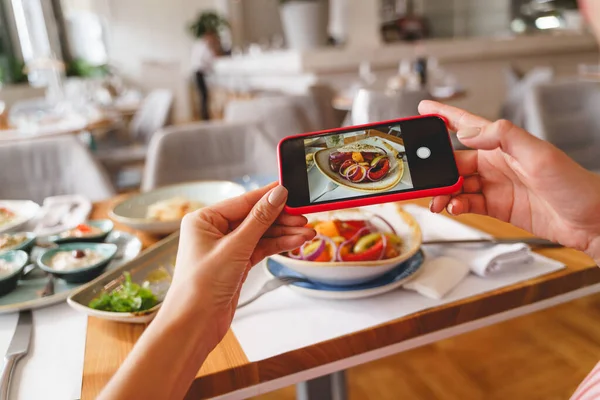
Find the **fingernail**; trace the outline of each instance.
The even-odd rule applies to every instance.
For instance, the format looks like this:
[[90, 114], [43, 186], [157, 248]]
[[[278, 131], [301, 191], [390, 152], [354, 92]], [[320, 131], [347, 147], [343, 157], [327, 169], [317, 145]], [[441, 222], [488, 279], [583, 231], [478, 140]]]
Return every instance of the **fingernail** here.
[[467, 128], [464, 128], [458, 131], [456, 136], [460, 139], [472, 138], [480, 134], [481, 132], [481, 128], [475, 127], [471, 127]]
[[282, 185], [275, 187], [271, 192], [268, 197], [268, 202], [273, 206], [278, 207], [280, 206], [286, 201], [287, 197], [287, 191]]
[[454, 215], [455, 215], [453, 211], [454, 206], [453, 205], [452, 203], [449, 203], [447, 207], [447, 210], [449, 214]]
[[433, 212], [433, 208], [432, 210], [434, 199], [432, 198], [429, 203], [429, 208], [430, 212]]

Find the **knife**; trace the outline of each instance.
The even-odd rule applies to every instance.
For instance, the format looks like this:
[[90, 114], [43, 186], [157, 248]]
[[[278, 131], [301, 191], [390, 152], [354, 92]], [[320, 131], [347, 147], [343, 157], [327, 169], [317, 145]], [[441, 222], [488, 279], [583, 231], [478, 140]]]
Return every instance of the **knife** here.
[[422, 245], [443, 245], [466, 244], [507, 244], [524, 243], [536, 247], [554, 248], [563, 246], [557, 243], [545, 239], [532, 237], [526, 238], [509, 238], [501, 239], [503, 238], [480, 239], [468, 239], [446, 240], [435, 240], [423, 241]]
[[4, 358], [2, 369], [0, 373], [0, 400], [9, 400], [10, 390], [10, 384], [14, 368], [19, 360], [28, 353], [29, 350], [33, 324], [32, 321], [32, 314], [30, 310], [20, 311], [16, 329]]

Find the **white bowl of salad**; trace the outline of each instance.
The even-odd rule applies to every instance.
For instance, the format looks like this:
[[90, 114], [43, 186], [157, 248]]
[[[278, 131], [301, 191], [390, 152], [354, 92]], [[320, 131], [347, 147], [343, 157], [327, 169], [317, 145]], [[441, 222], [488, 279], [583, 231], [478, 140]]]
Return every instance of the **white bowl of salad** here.
[[373, 280], [390, 271], [417, 253], [422, 243], [422, 237], [419, 225], [411, 215], [394, 203], [362, 209], [313, 214], [309, 216], [309, 225], [317, 231], [315, 239], [290, 252], [272, 256], [275, 261], [313, 281], [330, 285], [342, 286], [355, 285]]

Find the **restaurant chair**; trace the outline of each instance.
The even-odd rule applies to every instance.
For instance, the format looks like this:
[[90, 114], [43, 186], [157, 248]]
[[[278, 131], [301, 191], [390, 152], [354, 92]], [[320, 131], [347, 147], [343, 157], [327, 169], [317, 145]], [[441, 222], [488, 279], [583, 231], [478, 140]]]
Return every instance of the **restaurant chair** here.
[[406, 90], [389, 93], [381, 91], [362, 89], [357, 93], [352, 106], [352, 125], [358, 125], [419, 115], [418, 108], [419, 103], [423, 100], [429, 100], [433, 98], [427, 90], [410, 91]]
[[86, 146], [74, 136], [65, 135], [53, 137], [11, 142], [0, 144], [0, 168], [3, 172], [0, 176], [0, 198], [6, 199], [32, 200], [41, 204], [46, 197], [69, 194], [80, 194], [92, 201], [100, 201], [111, 197], [116, 194], [106, 173], [96, 161]]
[[250, 122], [230, 123], [217, 121], [215, 122], [203, 122], [166, 128], [153, 136], [149, 146], [142, 184], [142, 190], [146, 191], [160, 186], [196, 180], [237, 180], [247, 175], [277, 175], [277, 160], [276, 145], [258, 125]]
[[248, 100], [234, 100], [229, 102], [225, 108], [224, 117], [224, 121], [230, 123], [250, 123], [258, 124], [265, 133], [270, 141], [275, 145], [284, 137], [314, 130], [315, 123], [309, 123], [310, 117], [297, 103], [297, 99], [293, 99], [287, 96], [270, 96], [268, 97], [260, 97]]
[[[168, 125], [170, 121], [173, 102], [173, 95], [171, 91], [164, 89], [158, 89], [149, 93], [134, 116], [128, 128], [126, 137], [112, 137], [104, 142], [98, 142], [97, 158], [106, 168], [116, 186], [121, 188], [139, 185], [139, 177], [124, 174], [127, 169], [133, 167], [141, 167], [146, 159], [147, 147], [153, 135], [162, 128]], [[126, 176], [133, 176], [132, 180], [127, 180]]]
[[532, 89], [526, 97], [525, 105], [526, 119], [526, 129], [536, 136], [552, 143], [565, 152], [572, 158], [587, 169], [600, 172], [600, 86], [589, 82], [581, 81], [563, 81], [538, 85]]
[[535, 86], [552, 81], [554, 74], [553, 69], [549, 67], [536, 67], [523, 75], [519, 74], [513, 67], [505, 69], [505, 76], [507, 87], [507, 95], [500, 112], [500, 118], [509, 120], [520, 127], [525, 126], [525, 97]]

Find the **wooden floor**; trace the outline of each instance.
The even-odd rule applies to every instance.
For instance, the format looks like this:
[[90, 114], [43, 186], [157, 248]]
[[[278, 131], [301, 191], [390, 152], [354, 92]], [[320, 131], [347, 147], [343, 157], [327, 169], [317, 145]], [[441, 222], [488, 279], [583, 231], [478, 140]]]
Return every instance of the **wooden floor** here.
[[[348, 370], [349, 400], [450, 399], [462, 400], [475, 399], [545, 399], [568, 399], [579, 383], [600, 359], [600, 295], [594, 295], [543, 311], [479, 330]], [[258, 400], [291, 400], [295, 398], [295, 389], [290, 387], [253, 399]]]

